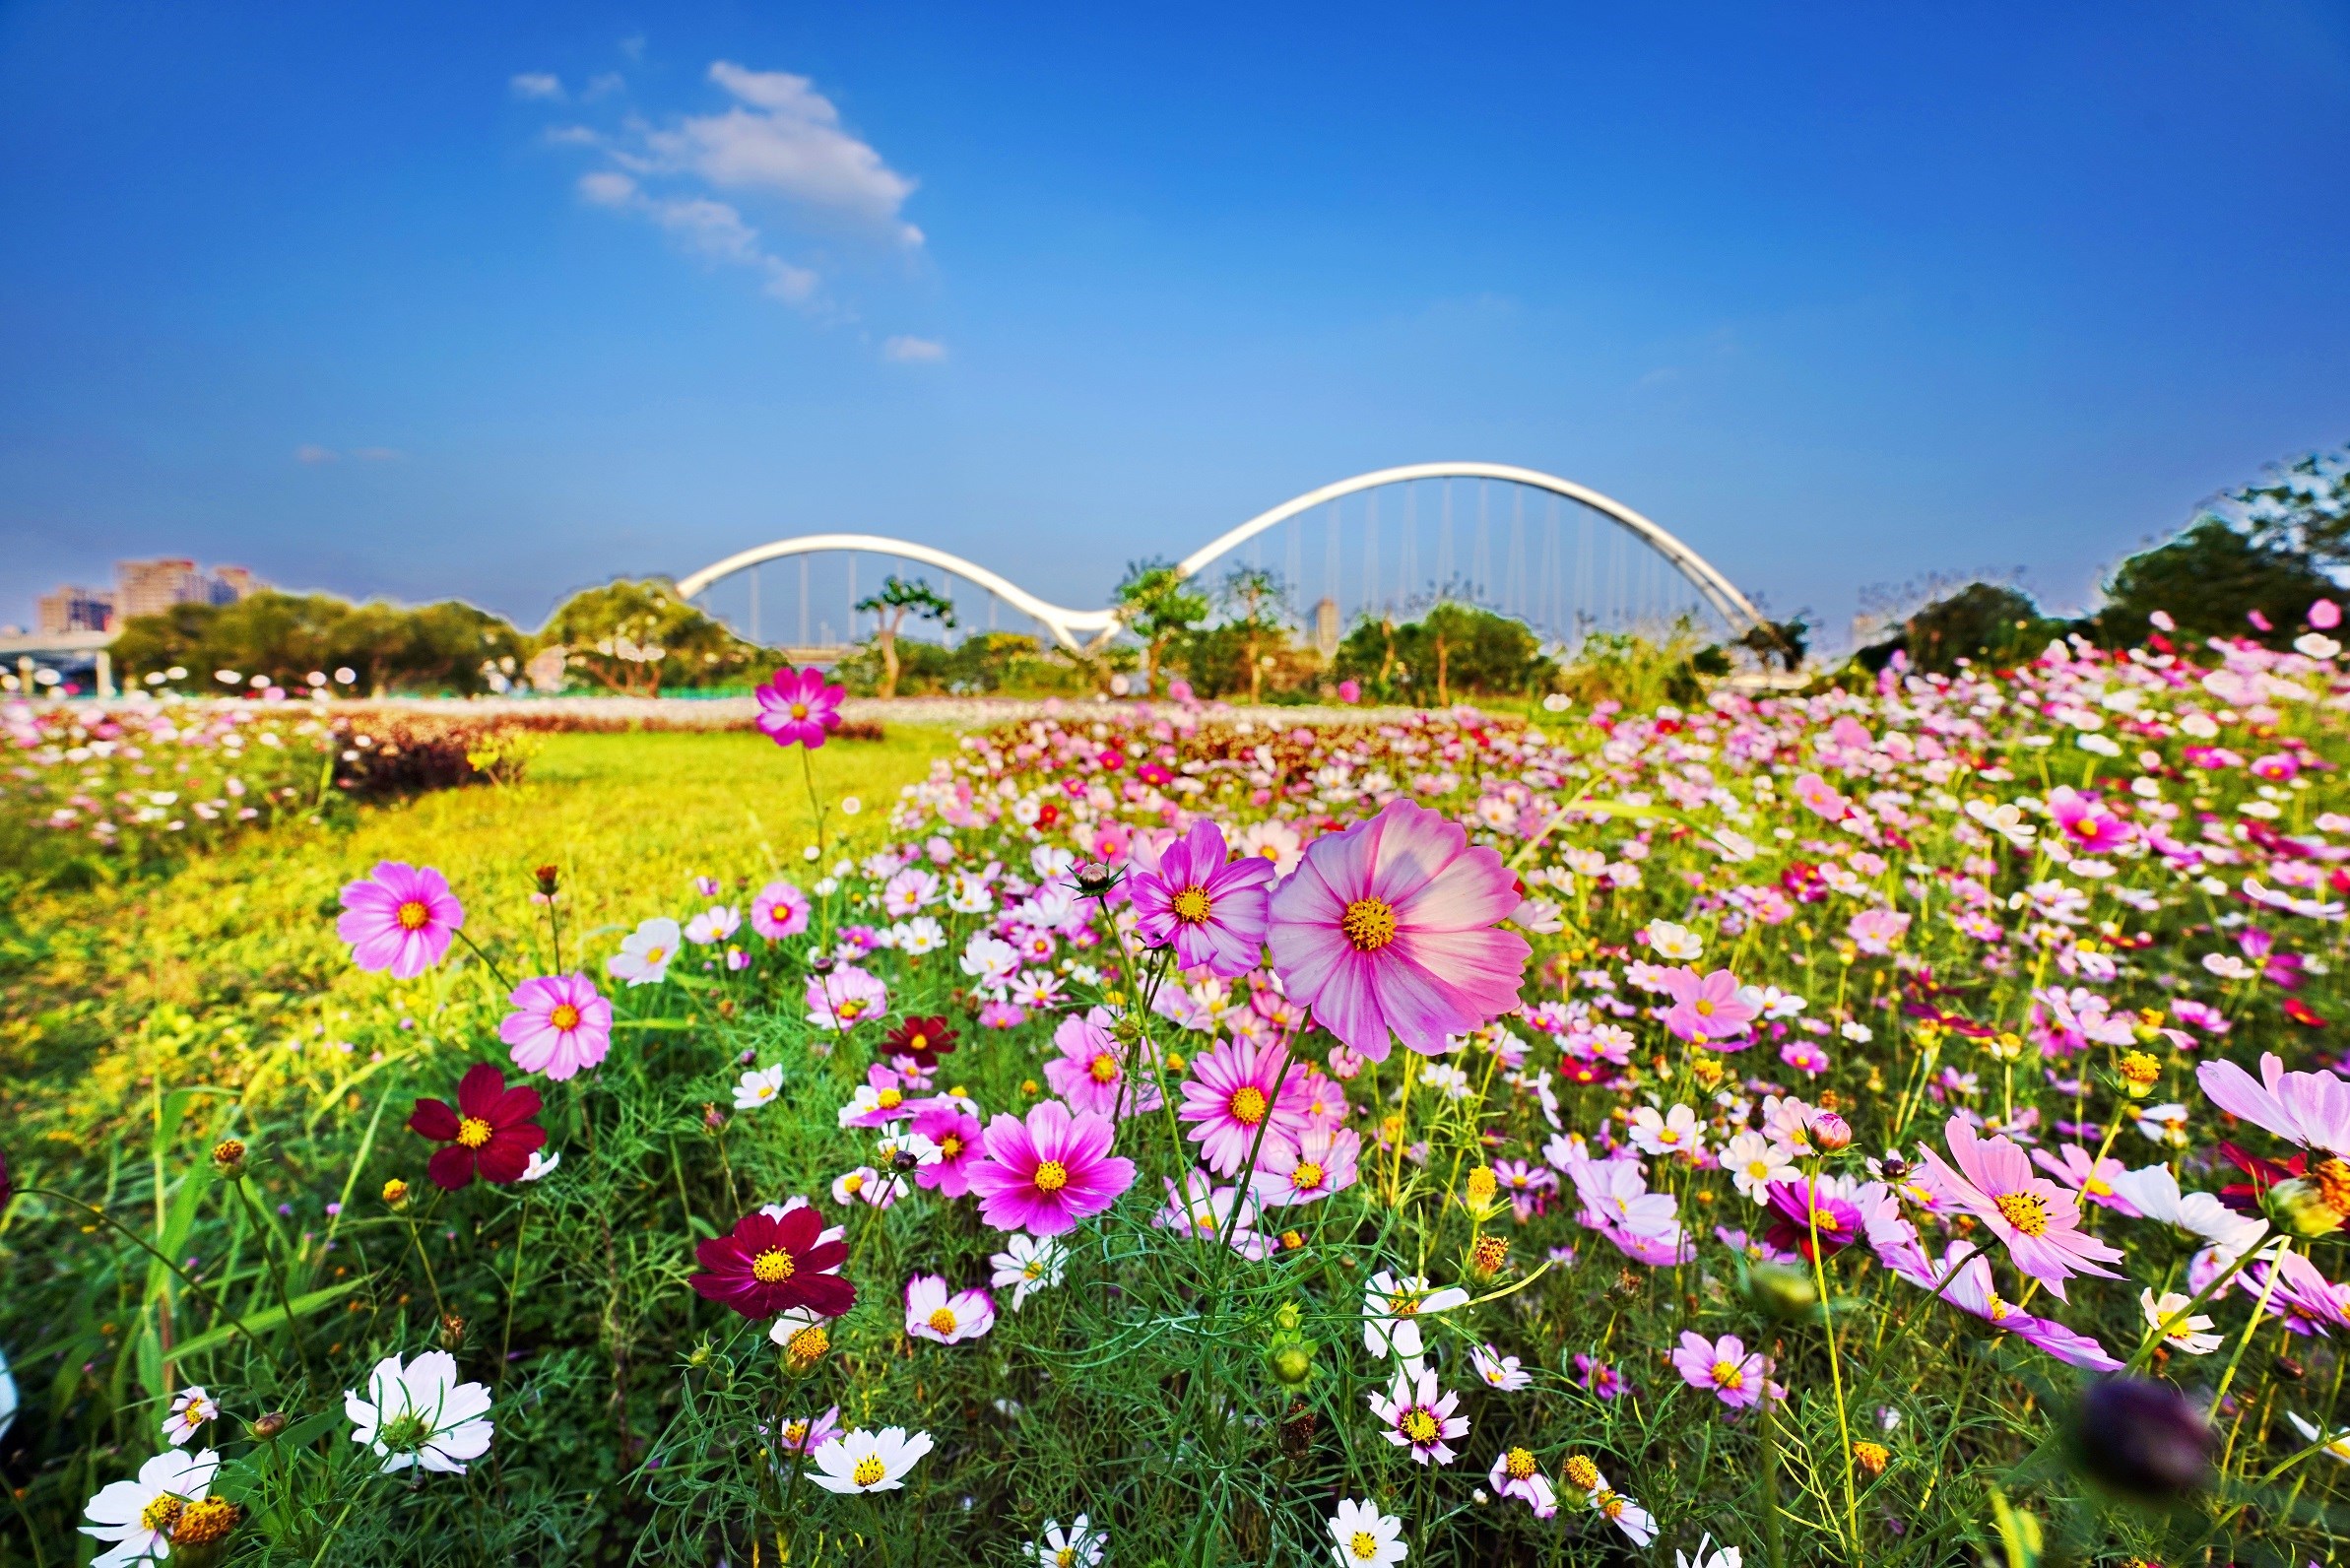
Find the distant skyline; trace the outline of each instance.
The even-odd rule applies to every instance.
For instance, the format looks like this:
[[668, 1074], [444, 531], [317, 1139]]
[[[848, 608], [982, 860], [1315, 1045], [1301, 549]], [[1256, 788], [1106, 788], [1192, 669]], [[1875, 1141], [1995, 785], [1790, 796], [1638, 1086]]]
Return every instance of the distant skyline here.
[[2350, 439], [2349, 213], [2335, 195], [2350, 135], [2350, 7], [2311, 3], [1892, 13], [1880, 8], [1240, 7], [1170, 10], [356, 5], [309, 11], [33, 0], [0, 12], [0, 621], [32, 624], [35, 596], [63, 582], [106, 585], [117, 557], [230, 559], [288, 588], [474, 602], [535, 626], [565, 593], [618, 574], [685, 573], [752, 543], [817, 529], [904, 535], [967, 555], [1063, 604], [1099, 604], [1129, 558], [1179, 555], [1267, 505], [1368, 468], [1453, 458], [1526, 465], [1589, 484], [1657, 518], [1781, 616], [1806, 608], [1833, 634], [1870, 585], [2015, 567], [2052, 608], [2087, 605], [2103, 568], [2271, 462]]

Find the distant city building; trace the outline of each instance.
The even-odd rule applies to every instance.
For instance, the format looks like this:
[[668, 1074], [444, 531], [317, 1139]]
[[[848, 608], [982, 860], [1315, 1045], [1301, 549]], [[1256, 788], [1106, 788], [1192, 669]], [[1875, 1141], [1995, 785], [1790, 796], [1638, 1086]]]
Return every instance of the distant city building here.
[[122, 619], [161, 614], [179, 604], [225, 605], [236, 602], [267, 587], [247, 567], [223, 565], [209, 573], [199, 570], [195, 561], [186, 557], [116, 561], [113, 613]]
[[113, 628], [114, 597], [107, 591], [68, 585], [41, 596], [37, 602], [37, 630], [42, 635], [87, 631], [105, 631]]
[[1314, 613], [1314, 645], [1325, 661], [1334, 658], [1341, 640], [1340, 631], [1339, 609], [1335, 599], [1326, 597], [1317, 602]]

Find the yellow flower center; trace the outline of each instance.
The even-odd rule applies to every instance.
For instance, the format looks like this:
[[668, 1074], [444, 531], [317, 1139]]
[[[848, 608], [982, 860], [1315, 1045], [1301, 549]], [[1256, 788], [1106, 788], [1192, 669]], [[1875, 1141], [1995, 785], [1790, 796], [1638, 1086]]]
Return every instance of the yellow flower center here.
[[239, 1521], [240, 1511], [236, 1505], [219, 1497], [207, 1497], [188, 1504], [169, 1533], [171, 1543], [176, 1546], [192, 1546], [207, 1545], [225, 1538]]
[[782, 1437], [787, 1446], [796, 1447], [804, 1441], [810, 1429], [810, 1421], [805, 1418], [798, 1418], [786, 1422], [782, 1430]]
[[1171, 902], [1171, 912], [1178, 921], [1193, 925], [1204, 923], [1208, 917], [1212, 904], [1206, 890], [1198, 885], [1186, 887], [1177, 893]]
[[550, 1021], [558, 1031], [570, 1031], [577, 1027], [581, 1018], [579, 1008], [567, 1003], [557, 1005], [551, 1013]]
[[1054, 1555], [1056, 1568], [1073, 1568], [1077, 1560], [1077, 1551], [1075, 1547], [1065, 1546], [1057, 1550]]
[[956, 1135], [948, 1134], [942, 1140], [940, 1144], [942, 1155], [948, 1160], [958, 1155], [963, 1145], [962, 1140]]
[[1111, 1053], [1101, 1052], [1094, 1056], [1088, 1068], [1088, 1075], [1095, 1082], [1105, 1084], [1114, 1081], [1118, 1076], [1118, 1065]]
[[[841, 1001], [835, 1009], [836, 1014], [842, 1021], [851, 1021], [861, 1014], [866, 1005], [862, 1000], [853, 998]], [[885, 1096], [895, 1091], [883, 1090]], [[883, 1103], [895, 1103], [886, 1099]]]
[[2311, 1171], [2311, 1177], [2317, 1184], [2321, 1201], [2338, 1213], [2350, 1214], [2350, 1164], [2337, 1157], [2329, 1157], [2317, 1163]]
[[1396, 938], [1398, 926], [1396, 911], [1389, 903], [1376, 897], [1365, 897], [1349, 903], [1343, 912], [1340, 923], [1341, 935], [1358, 951], [1367, 952], [1376, 951], [1391, 944]]
[[927, 1321], [929, 1326], [934, 1332], [944, 1335], [952, 1334], [958, 1326], [955, 1314], [948, 1308], [943, 1307], [931, 1313]]
[[1261, 1122], [1267, 1114], [1268, 1104], [1265, 1094], [1253, 1085], [1244, 1085], [1232, 1094], [1228, 1109], [1233, 1118], [1247, 1126], [1254, 1126]]
[[843, 1190], [852, 1195], [860, 1193], [865, 1183], [865, 1177], [860, 1173], [851, 1173], [842, 1179]]
[[149, 1503], [141, 1513], [140, 1524], [151, 1532], [166, 1533], [177, 1523], [186, 1505], [185, 1499], [173, 1494], [165, 1493], [159, 1496]]
[[[883, 1088], [877, 1093], [877, 1105], [882, 1109], [891, 1109], [897, 1107], [903, 1100], [903, 1093], [895, 1088]], [[848, 1016], [847, 1007], [844, 1005], [843, 1015]]]
[[[785, 1346], [787, 1359], [794, 1370], [805, 1370], [828, 1351], [830, 1343], [828, 1330], [821, 1325], [808, 1325], [792, 1335]], [[805, 1421], [801, 1425], [805, 1432]]]
[[753, 1278], [759, 1282], [770, 1284], [781, 1282], [791, 1277], [795, 1271], [795, 1266], [789, 1254], [779, 1248], [768, 1248], [753, 1256], [751, 1271]]
[[657, 946], [646, 948], [642, 958], [647, 966], [658, 965], [663, 962], [667, 954], [667, 948]]
[[1292, 1188], [1302, 1191], [1318, 1189], [1324, 1181], [1325, 1173], [1321, 1164], [1311, 1161], [1302, 1161], [1294, 1169], [1291, 1176]]
[[1047, 1193], [1059, 1192], [1068, 1184], [1069, 1174], [1066, 1165], [1059, 1160], [1045, 1160], [1038, 1165], [1033, 1176], [1033, 1183], [1038, 1190]]
[[1522, 1447], [1509, 1449], [1504, 1466], [1509, 1475], [1515, 1480], [1525, 1480], [1535, 1474], [1537, 1468], [1534, 1456], [1528, 1450]]
[[851, 1477], [854, 1483], [862, 1488], [875, 1486], [886, 1477], [886, 1468], [878, 1456], [869, 1454], [854, 1467]]
[[1712, 1001], [1702, 998], [1692, 1004], [1693, 1011], [1702, 1016], [1711, 1016], [1715, 1010], [1715, 1005]]
[[2036, 1237], [2043, 1235], [2051, 1228], [2049, 1206], [2043, 1198], [2029, 1193], [2009, 1193], [1998, 1196], [1995, 1201], [1996, 1208], [2014, 1229], [2027, 1236]]
[[1372, 1533], [1358, 1530], [1349, 1536], [1348, 1549], [1356, 1561], [1368, 1563], [1376, 1561], [1379, 1553], [1380, 1542]]
[[469, 1116], [461, 1119], [455, 1141], [461, 1145], [470, 1149], [479, 1149], [491, 1140], [493, 1129], [485, 1119]]
[[1715, 1361], [1710, 1370], [1710, 1377], [1719, 1388], [1731, 1391], [1741, 1391], [1743, 1387], [1743, 1374], [1741, 1366], [1737, 1363], [1726, 1359]]
[[905, 1049], [909, 1054], [918, 1054], [928, 1049], [929, 1043], [926, 1033], [916, 1032], [911, 1035], [906, 1042]]
[[1599, 1484], [1599, 1474], [1595, 1465], [1586, 1455], [1571, 1455], [1562, 1466], [1562, 1477], [1571, 1485], [1580, 1490], [1589, 1492]]
[[790, 707], [790, 716], [796, 720], [803, 720], [808, 717], [810, 710], [808, 705], [804, 702], [793, 702]]
[[1598, 1512], [1612, 1522], [1620, 1520], [1625, 1508], [1625, 1500], [1610, 1489], [1602, 1489], [1596, 1495], [1594, 1505]]
[[429, 908], [424, 901], [411, 899], [403, 902], [396, 913], [398, 921], [403, 930], [414, 931], [422, 929], [429, 921]]
[[1413, 1405], [1405, 1411], [1400, 1424], [1403, 1432], [1414, 1444], [1423, 1446], [1433, 1443], [1439, 1434], [1439, 1425], [1434, 1415], [1425, 1406]]

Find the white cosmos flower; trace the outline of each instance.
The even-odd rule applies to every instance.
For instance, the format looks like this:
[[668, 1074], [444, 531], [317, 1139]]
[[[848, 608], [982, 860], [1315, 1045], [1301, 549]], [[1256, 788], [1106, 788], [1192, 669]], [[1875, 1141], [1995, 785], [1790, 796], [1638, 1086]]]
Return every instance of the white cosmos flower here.
[[220, 1463], [218, 1454], [208, 1448], [192, 1456], [170, 1449], [146, 1461], [136, 1478], [109, 1483], [88, 1501], [81, 1533], [114, 1544], [93, 1560], [92, 1568], [119, 1568], [143, 1560], [169, 1557], [169, 1535], [188, 1504], [206, 1496]]
[[1489, 1342], [1472, 1349], [1470, 1355], [1473, 1370], [1489, 1387], [1501, 1392], [1518, 1392], [1532, 1385], [1532, 1373], [1523, 1370], [1520, 1358], [1501, 1354]]
[[[2350, 1464], [2350, 1426], [2335, 1432], [2322, 1451], [2340, 1463]], [[2317, 1443], [2321, 1435], [2320, 1429], [2298, 1414], [2288, 1410], [2286, 1417], [2307, 1442]]]
[[607, 972], [633, 987], [663, 982], [682, 942], [681, 928], [676, 920], [665, 917], [655, 917], [642, 922], [622, 943], [620, 951], [607, 959]]
[[1648, 928], [1648, 946], [1662, 957], [1677, 962], [1691, 961], [1702, 955], [1704, 941], [1685, 927], [1669, 921], [1651, 921]]
[[2223, 1335], [2208, 1332], [2215, 1321], [2206, 1315], [2187, 1316], [2192, 1298], [2180, 1292], [2166, 1292], [2158, 1299], [2149, 1286], [2141, 1291], [2141, 1307], [2147, 1325], [2160, 1333], [2171, 1347], [2197, 1356], [2209, 1354], [2225, 1343]]
[[1645, 1546], [1654, 1540], [1657, 1532], [1654, 1519], [1634, 1501], [1602, 1485], [1591, 1494], [1590, 1501], [1592, 1508], [1616, 1526], [1637, 1545]]
[[918, 956], [943, 948], [947, 941], [945, 929], [937, 919], [926, 915], [898, 923], [889, 929], [893, 945], [900, 952], [910, 956]]
[[1342, 1568], [1382, 1568], [1405, 1561], [1409, 1547], [1399, 1538], [1403, 1524], [1399, 1516], [1383, 1514], [1372, 1502], [1349, 1499], [1341, 1500], [1329, 1524], [1334, 1540], [1334, 1556]]
[[206, 1423], [219, 1418], [220, 1408], [203, 1386], [191, 1386], [174, 1396], [163, 1427], [163, 1434], [172, 1447], [184, 1447]]
[[1022, 1549], [1025, 1560], [1055, 1568], [1093, 1568], [1103, 1562], [1108, 1542], [1107, 1533], [1093, 1528], [1085, 1514], [1078, 1514], [1065, 1532], [1056, 1520], [1048, 1519], [1038, 1541], [1024, 1543]]
[[525, 1182], [537, 1182], [555, 1171], [561, 1164], [562, 1154], [558, 1151], [550, 1155], [541, 1150], [532, 1150], [528, 1164], [520, 1179]]
[[1691, 1106], [1675, 1104], [1667, 1114], [1649, 1106], [1641, 1106], [1634, 1111], [1631, 1134], [1635, 1145], [1645, 1152], [1654, 1155], [1695, 1155], [1704, 1149], [1704, 1133]]
[[909, 1279], [905, 1292], [907, 1334], [947, 1344], [982, 1338], [992, 1330], [996, 1316], [992, 1296], [984, 1289], [969, 1289], [950, 1293], [943, 1276], [927, 1274]]
[[1396, 1355], [1409, 1360], [1423, 1355], [1424, 1346], [1417, 1320], [1420, 1316], [1440, 1312], [1467, 1304], [1470, 1298], [1466, 1290], [1455, 1287], [1431, 1292], [1427, 1278], [1414, 1275], [1400, 1279], [1383, 1270], [1366, 1284], [1364, 1315], [1364, 1342], [1367, 1350], [1378, 1356]]
[[1056, 1238], [1037, 1239], [1016, 1231], [1008, 1238], [1007, 1250], [993, 1255], [990, 1260], [995, 1272], [991, 1282], [998, 1288], [1012, 1288], [1012, 1309], [1018, 1312], [1031, 1292], [1061, 1284], [1067, 1258], [1066, 1249]]
[[18, 1391], [4, 1351], [0, 1351], [0, 1438], [4, 1438], [13, 1423], [19, 1405]]
[[817, 1471], [809, 1477], [816, 1484], [835, 1493], [864, 1493], [902, 1488], [904, 1475], [933, 1448], [933, 1440], [926, 1431], [908, 1435], [904, 1428], [893, 1426], [875, 1432], [856, 1428], [818, 1447], [813, 1456]]
[[1008, 943], [981, 933], [970, 939], [960, 959], [961, 970], [981, 986], [992, 987], [1006, 985], [1020, 966], [1019, 953]]
[[784, 1069], [780, 1064], [773, 1067], [743, 1074], [735, 1093], [734, 1103], [737, 1110], [751, 1110], [765, 1105], [778, 1096], [784, 1079]]
[[1749, 1130], [1736, 1134], [1720, 1151], [1719, 1158], [1722, 1167], [1731, 1172], [1734, 1188], [1756, 1204], [1767, 1204], [1769, 1186], [1774, 1182], [1791, 1179], [1793, 1164], [1789, 1150], [1756, 1132]]
[[417, 1355], [404, 1369], [398, 1354], [385, 1357], [371, 1370], [366, 1397], [347, 1390], [346, 1412], [355, 1425], [353, 1440], [386, 1459], [381, 1471], [388, 1474], [415, 1465], [431, 1471], [464, 1474], [469, 1462], [488, 1450], [494, 1432], [488, 1414], [492, 1403], [490, 1392], [480, 1383], [459, 1383], [456, 1361], [447, 1351], [433, 1350]]
[[1742, 1568], [1742, 1554], [1739, 1548], [1723, 1546], [1708, 1550], [1712, 1545], [1710, 1535], [1702, 1536], [1695, 1557], [1685, 1556], [1675, 1549], [1675, 1568]]

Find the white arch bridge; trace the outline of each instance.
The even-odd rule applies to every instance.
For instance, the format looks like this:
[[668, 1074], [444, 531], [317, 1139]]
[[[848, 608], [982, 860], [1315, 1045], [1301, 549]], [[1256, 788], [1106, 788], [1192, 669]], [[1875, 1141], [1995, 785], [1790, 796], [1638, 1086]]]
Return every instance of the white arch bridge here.
[[[1734, 637], [1765, 623], [1758, 610], [1726, 576], [1680, 540], [1631, 507], [1571, 481], [1531, 469], [1487, 463], [1431, 463], [1379, 470], [1323, 487], [1246, 520], [1175, 563], [1187, 579], [1242, 549], [1260, 566], [1269, 536], [1285, 549], [1287, 592], [1301, 596], [1307, 583], [1305, 536], [1317, 515], [1324, 521], [1316, 638], [1328, 642], [1351, 611], [1407, 610], [1443, 594], [1496, 608], [1562, 641], [1583, 631], [1662, 624], [1683, 615], [1717, 623]], [[1077, 609], [1048, 602], [974, 560], [914, 542], [862, 533], [821, 533], [783, 539], [737, 553], [677, 582], [679, 595], [692, 601], [738, 573], [749, 575], [751, 639], [759, 640], [758, 566], [792, 556], [799, 559], [799, 644], [833, 643], [829, 619], [811, 623], [812, 558], [839, 555], [847, 560], [846, 629], [852, 641], [858, 628], [856, 559], [862, 554], [924, 566], [986, 590], [992, 626], [999, 605], [1009, 605], [1072, 652], [1100, 648], [1123, 627], [1117, 609]], [[1470, 486], [1467, 504], [1456, 507], [1462, 481]]]

